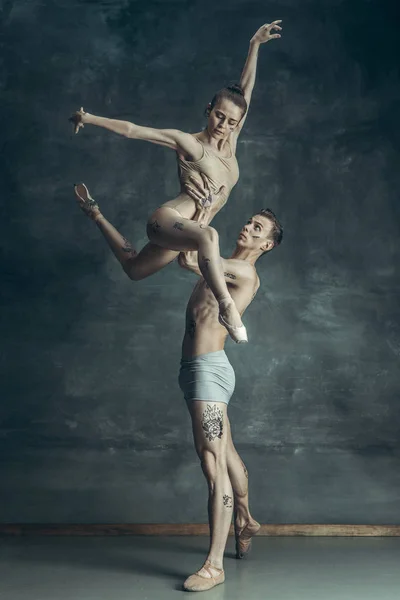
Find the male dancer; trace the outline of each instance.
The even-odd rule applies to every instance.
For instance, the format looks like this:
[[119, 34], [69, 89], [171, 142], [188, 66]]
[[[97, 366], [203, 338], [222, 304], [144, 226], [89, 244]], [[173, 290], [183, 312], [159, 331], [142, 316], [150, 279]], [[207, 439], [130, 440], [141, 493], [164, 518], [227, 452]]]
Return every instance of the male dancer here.
[[[204, 591], [224, 582], [223, 557], [233, 512], [236, 543], [236, 558], [244, 558], [250, 550], [252, 536], [258, 532], [260, 525], [250, 515], [248, 497], [248, 472], [233, 444], [227, 407], [235, 386], [235, 375], [224, 351], [227, 330], [218, 322], [218, 304], [202, 276], [194, 288], [188, 303], [186, 314], [186, 329], [183, 342], [179, 383], [191, 414], [195, 446], [208, 484], [209, 492], [208, 508], [210, 532], [210, 548], [203, 567], [184, 582], [184, 589], [191, 591]], [[239, 234], [234, 251], [230, 259], [222, 259], [226, 282], [239, 312], [243, 313], [254, 297], [260, 284], [254, 264], [259, 257], [279, 245], [282, 239], [282, 228], [271, 209], [264, 209], [250, 218]], [[129, 243], [103, 216], [98, 206], [85, 187], [85, 195], [79, 187], [75, 196], [84, 213], [95, 221], [125, 271], [129, 273], [130, 263], [136, 252]], [[186, 189], [193, 199], [204, 206], [203, 210], [198, 210], [195, 219], [206, 227], [212, 216], [213, 202], [218, 202], [218, 193], [213, 199], [205, 179], [202, 185], [193, 178]], [[179, 253], [178, 261], [181, 266], [200, 275], [196, 252]]]
[[[224, 351], [227, 330], [218, 323], [218, 304], [203, 278], [197, 282], [189, 301], [186, 314], [186, 329], [183, 342], [179, 383], [191, 414], [195, 446], [208, 484], [209, 496], [208, 508], [210, 532], [210, 546], [206, 560], [202, 568], [184, 582], [184, 589], [191, 591], [204, 591], [224, 582], [223, 556], [232, 517], [233, 508], [236, 545], [236, 558], [242, 558], [249, 552], [252, 538], [261, 526], [250, 515], [248, 497], [248, 474], [245, 466], [233, 445], [227, 407], [235, 386], [235, 374]], [[259, 257], [281, 243], [282, 237], [282, 228], [271, 210], [263, 209], [248, 220], [240, 232], [231, 258], [222, 260], [225, 277], [229, 290], [240, 313], [244, 311], [256, 294], [260, 282], [254, 265]], [[179, 254], [179, 264], [201, 276], [198, 266], [196, 251]], [[210, 197], [205, 180], [204, 187], [192, 180], [194, 185], [190, 190], [194, 199], [202, 200]], [[197, 214], [197, 221], [207, 223], [207, 209]]]

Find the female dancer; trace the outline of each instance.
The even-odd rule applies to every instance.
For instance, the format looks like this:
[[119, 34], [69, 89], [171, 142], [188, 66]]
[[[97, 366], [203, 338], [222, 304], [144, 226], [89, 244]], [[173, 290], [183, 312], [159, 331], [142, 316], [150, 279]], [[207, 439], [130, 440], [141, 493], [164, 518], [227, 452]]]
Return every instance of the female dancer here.
[[129, 122], [95, 116], [80, 109], [70, 119], [74, 124], [76, 133], [87, 124], [100, 126], [130, 138], [145, 140], [174, 149], [177, 154], [182, 192], [174, 199], [166, 202], [154, 212], [148, 220], [147, 233], [150, 242], [137, 254], [131, 247], [124, 249], [131, 253], [129, 264], [119, 250], [120, 236], [97, 209], [97, 205], [84, 184], [75, 185], [75, 192], [82, 209], [96, 220], [113, 251], [130, 277], [135, 280], [144, 278], [156, 272], [172, 261], [180, 251], [198, 251], [198, 265], [203, 276], [218, 302], [220, 323], [226, 327], [230, 336], [238, 343], [247, 341], [247, 335], [240, 316], [226, 285], [219, 251], [218, 234], [214, 228], [192, 221], [197, 209], [195, 201], [186, 193], [190, 181], [194, 181], [193, 174], [200, 174], [208, 180], [212, 194], [218, 194], [218, 202], [211, 207], [212, 218], [224, 205], [238, 179], [239, 172], [235, 154], [238, 136], [244, 123], [255, 81], [259, 45], [282, 36], [273, 30], [281, 30], [281, 20], [277, 20], [258, 29], [252, 38], [246, 62], [240, 80], [240, 86], [232, 86], [219, 91], [208, 106], [206, 113], [208, 118], [207, 127], [199, 133], [190, 134], [177, 130], [143, 127]]

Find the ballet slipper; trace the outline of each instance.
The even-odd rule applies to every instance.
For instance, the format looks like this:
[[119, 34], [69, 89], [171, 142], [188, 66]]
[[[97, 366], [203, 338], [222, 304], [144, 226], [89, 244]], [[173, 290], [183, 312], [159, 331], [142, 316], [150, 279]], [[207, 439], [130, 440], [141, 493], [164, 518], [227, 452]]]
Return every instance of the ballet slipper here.
[[83, 212], [89, 217], [95, 220], [95, 218], [101, 214], [97, 202], [91, 197], [88, 189], [84, 183], [74, 184], [74, 191], [77, 198], [78, 203]]
[[259, 530], [261, 526], [258, 522], [252, 520], [252, 523], [248, 523], [240, 529], [235, 529], [236, 553], [236, 558], [241, 559], [245, 558], [249, 553], [251, 548], [252, 538]]
[[238, 326], [234, 326], [229, 323], [228, 322], [221, 313], [232, 303], [230, 302], [223, 301], [219, 303], [219, 314], [218, 319], [220, 324], [224, 326], [227, 330], [231, 338], [237, 343], [244, 343], [248, 342], [247, 332], [244, 325]]
[[[197, 572], [186, 579], [183, 586], [186, 591], [205, 591], [211, 589], [217, 585], [222, 584], [225, 580], [225, 574], [223, 569], [219, 569], [211, 565], [210, 561], [207, 559], [204, 564], [202, 568]], [[200, 574], [200, 570], [204, 570], [211, 576], [209, 577]], [[219, 572], [215, 577], [212, 573], [210, 567], [214, 570]]]

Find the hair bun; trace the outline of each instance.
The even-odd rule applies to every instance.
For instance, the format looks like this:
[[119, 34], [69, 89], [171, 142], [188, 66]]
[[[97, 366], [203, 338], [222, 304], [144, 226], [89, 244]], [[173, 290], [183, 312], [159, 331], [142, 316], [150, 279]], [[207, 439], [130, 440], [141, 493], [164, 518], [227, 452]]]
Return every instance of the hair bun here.
[[234, 93], [236, 93], [242, 96], [244, 96], [244, 91], [242, 87], [239, 84], [235, 83], [227, 87], [227, 89]]

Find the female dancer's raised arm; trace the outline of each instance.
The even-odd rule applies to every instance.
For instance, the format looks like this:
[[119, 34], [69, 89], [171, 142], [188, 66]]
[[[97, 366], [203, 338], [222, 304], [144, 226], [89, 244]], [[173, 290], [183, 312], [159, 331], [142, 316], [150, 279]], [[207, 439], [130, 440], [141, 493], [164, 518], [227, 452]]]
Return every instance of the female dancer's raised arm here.
[[247, 58], [240, 79], [240, 87], [242, 88], [247, 105], [247, 110], [239, 124], [239, 125], [235, 132], [238, 136], [247, 116], [253, 89], [255, 84], [259, 49], [260, 45], [274, 39], [279, 39], [281, 34], [272, 32], [282, 30], [280, 24], [283, 20], [276, 20], [269, 24], [266, 24], [260, 27], [251, 39]]

